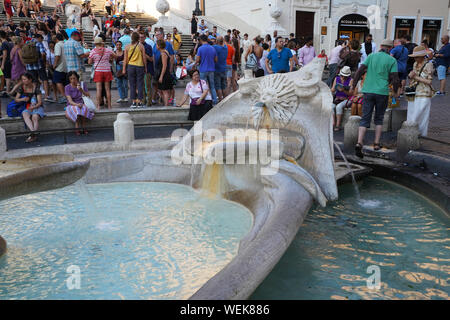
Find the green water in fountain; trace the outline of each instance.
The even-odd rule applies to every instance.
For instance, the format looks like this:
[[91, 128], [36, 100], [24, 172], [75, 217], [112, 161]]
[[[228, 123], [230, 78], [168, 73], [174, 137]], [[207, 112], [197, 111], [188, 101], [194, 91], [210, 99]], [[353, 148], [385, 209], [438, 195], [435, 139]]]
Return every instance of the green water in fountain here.
[[[311, 211], [289, 249], [271, 273], [254, 293], [252, 299], [402, 299], [449, 299], [450, 291], [450, 218], [440, 209], [415, 192], [384, 180], [375, 178], [367, 178], [360, 186], [361, 199], [359, 202], [351, 184], [340, 187], [340, 200], [330, 204], [326, 209], [320, 208]], [[369, 266], [378, 266], [380, 273], [380, 290], [376, 288], [375, 273]]]
[[[0, 260], [0, 299], [187, 299], [228, 263], [237, 253], [239, 242], [249, 231], [252, 225], [252, 215], [248, 210], [237, 204], [223, 200], [204, 197], [189, 187], [180, 185], [159, 183], [117, 183], [82, 187], [78, 185], [54, 191], [25, 196], [0, 202], [0, 233], [8, 241], [8, 251]], [[76, 285], [77, 278], [67, 270], [71, 265], [79, 269], [80, 290]], [[89, 199], [93, 199], [94, 204], [89, 205]]]

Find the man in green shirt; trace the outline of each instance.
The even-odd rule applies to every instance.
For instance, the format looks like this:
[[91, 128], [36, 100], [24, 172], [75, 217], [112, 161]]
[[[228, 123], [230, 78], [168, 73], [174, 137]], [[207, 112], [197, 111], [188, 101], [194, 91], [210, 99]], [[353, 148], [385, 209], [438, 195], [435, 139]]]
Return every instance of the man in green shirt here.
[[363, 115], [360, 124], [358, 142], [355, 148], [355, 153], [358, 157], [363, 158], [362, 152], [365, 134], [371, 123], [372, 115], [375, 108], [375, 114], [374, 121], [376, 126], [375, 135], [374, 150], [377, 151], [381, 149], [380, 139], [382, 134], [383, 122], [385, 113], [388, 106], [389, 96], [389, 84], [393, 85], [394, 96], [398, 98], [398, 90], [400, 83], [398, 75], [397, 60], [390, 55], [390, 51], [393, 47], [393, 40], [384, 40], [381, 45], [381, 49], [378, 53], [374, 53], [368, 56], [357, 72], [353, 84], [353, 91], [363, 74], [367, 72], [362, 91], [364, 95], [363, 110]]

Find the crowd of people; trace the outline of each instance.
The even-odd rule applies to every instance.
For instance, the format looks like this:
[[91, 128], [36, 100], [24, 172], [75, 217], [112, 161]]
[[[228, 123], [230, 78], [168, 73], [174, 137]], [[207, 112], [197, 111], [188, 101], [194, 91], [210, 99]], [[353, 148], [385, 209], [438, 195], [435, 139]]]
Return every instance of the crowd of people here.
[[[360, 44], [358, 40], [338, 40], [338, 44], [331, 52], [329, 60], [329, 75], [328, 83], [334, 96], [333, 107], [334, 112], [333, 125], [335, 131], [340, 131], [345, 108], [351, 108], [351, 114], [361, 116], [358, 142], [355, 148], [356, 155], [363, 158], [362, 152], [365, 134], [367, 130], [371, 125], [373, 112], [375, 111], [374, 121], [375, 128], [374, 150], [379, 150], [383, 147], [380, 142], [386, 108], [398, 106], [400, 99], [404, 97], [408, 102], [407, 121], [418, 123], [421, 136], [427, 136], [432, 97], [436, 95], [445, 95], [447, 69], [450, 65], [450, 54], [449, 35], [444, 35], [441, 40], [443, 46], [436, 52], [430, 48], [424, 39], [420, 45], [411, 42], [411, 37], [406, 35], [400, 39], [393, 40], [384, 40], [379, 51], [370, 34], [366, 38], [364, 43]], [[440, 84], [440, 89], [436, 91], [432, 85], [433, 77], [436, 71]]]
[[[124, 2], [105, 1], [105, 14], [99, 21], [95, 18], [89, 0], [83, 3], [79, 24], [88, 16], [93, 24], [93, 49], [85, 42], [82, 30], [62, 25], [58, 12], [64, 10], [62, 2], [52, 13], [42, 12], [39, 1], [32, 1], [34, 9], [26, 12], [20, 11], [16, 14], [35, 15], [35, 24], [23, 21], [17, 26], [12, 20], [5, 0], [5, 11], [9, 17], [7, 23], [0, 22], [1, 60], [1, 76], [0, 91], [15, 98], [8, 109], [19, 111], [31, 132], [37, 131], [39, 119], [45, 116], [43, 108], [44, 102], [65, 104], [66, 116], [79, 128], [84, 128], [85, 120], [94, 118], [94, 112], [102, 107], [112, 108], [111, 82], [116, 80], [119, 96], [117, 103], [130, 103], [130, 109], [159, 105], [180, 107], [189, 101], [191, 109], [189, 120], [199, 120], [218, 103], [238, 89], [238, 81], [248, 69], [257, 77], [295, 71], [310, 63], [317, 56], [325, 59], [329, 72], [328, 84], [334, 96], [334, 131], [341, 130], [344, 110], [351, 107], [351, 114], [362, 116], [359, 142], [355, 149], [360, 157], [365, 133], [370, 125], [374, 108], [376, 129], [375, 150], [381, 149], [380, 139], [385, 110], [388, 106], [396, 105], [403, 94], [409, 100], [408, 119], [419, 123], [422, 136], [426, 136], [432, 95], [445, 95], [446, 72], [449, 66], [450, 48], [447, 35], [442, 37], [442, 48], [438, 51], [429, 48], [425, 39], [420, 46], [412, 43], [409, 35], [391, 42], [385, 39], [379, 51], [370, 34], [364, 41], [339, 39], [329, 58], [323, 49], [318, 56], [313, 44], [313, 37], [298, 41], [293, 34], [286, 38], [274, 33], [249, 39], [249, 35], [234, 29], [220, 35], [216, 26], [210, 30], [205, 22], [193, 15], [191, 21], [191, 35], [194, 47], [185, 58], [180, 54], [184, 43], [177, 28], [166, 34], [163, 29], [149, 26], [132, 26], [125, 12]], [[174, 87], [178, 81], [189, 75], [191, 80], [186, 86], [182, 100], [176, 103]], [[84, 65], [92, 65], [90, 78], [96, 85], [96, 96], [91, 100], [86, 83], [81, 80], [87, 77]], [[430, 84], [435, 71], [442, 84], [436, 93]], [[37, 137], [32, 133], [27, 141], [34, 141]], [[77, 134], [88, 133], [80, 129]]]

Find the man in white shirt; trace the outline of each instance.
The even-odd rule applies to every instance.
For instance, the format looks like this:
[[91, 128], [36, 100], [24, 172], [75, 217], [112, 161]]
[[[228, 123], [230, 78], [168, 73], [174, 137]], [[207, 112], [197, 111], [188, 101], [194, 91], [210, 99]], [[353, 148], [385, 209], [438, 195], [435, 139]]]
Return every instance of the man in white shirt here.
[[360, 51], [362, 55], [361, 58], [360, 64], [363, 64], [364, 62], [370, 54], [375, 53], [377, 52], [377, 48], [376, 44], [372, 41], [373, 39], [372, 35], [370, 33], [368, 36], [367, 34], [366, 40], [362, 45], [361, 51]]
[[208, 28], [204, 20], [205, 19], [202, 19], [200, 24], [198, 26], [198, 31], [200, 35], [207, 34], [205, 33], [209, 32]]
[[338, 72], [338, 66], [342, 59], [340, 59], [339, 55], [342, 49], [346, 46], [346, 42], [343, 40], [338, 40], [338, 46], [337, 46], [331, 50], [329, 61], [329, 78], [327, 82], [328, 86], [331, 87], [336, 76]]

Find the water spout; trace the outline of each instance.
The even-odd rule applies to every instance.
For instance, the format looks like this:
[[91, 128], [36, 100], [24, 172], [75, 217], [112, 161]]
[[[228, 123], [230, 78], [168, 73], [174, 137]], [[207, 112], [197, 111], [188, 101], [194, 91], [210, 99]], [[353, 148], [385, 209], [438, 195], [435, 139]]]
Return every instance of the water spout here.
[[350, 172], [352, 179], [352, 181], [355, 191], [358, 201], [360, 201], [361, 200], [359, 188], [357, 184], [355, 176], [353, 171], [350, 166], [348, 161], [338, 144], [335, 141], [334, 144], [336, 148], [340, 154], [344, 161], [347, 167]]
[[211, 165], [205, 165], [203, 169], [203, 174], [201, 183], [201, 187], [203, 194], [209, 197], [218, 198], [223, 198], [227, 190], [227, 183], [226, 178], [224, 173], [224, 169], [223, 165], [215, 163]]

